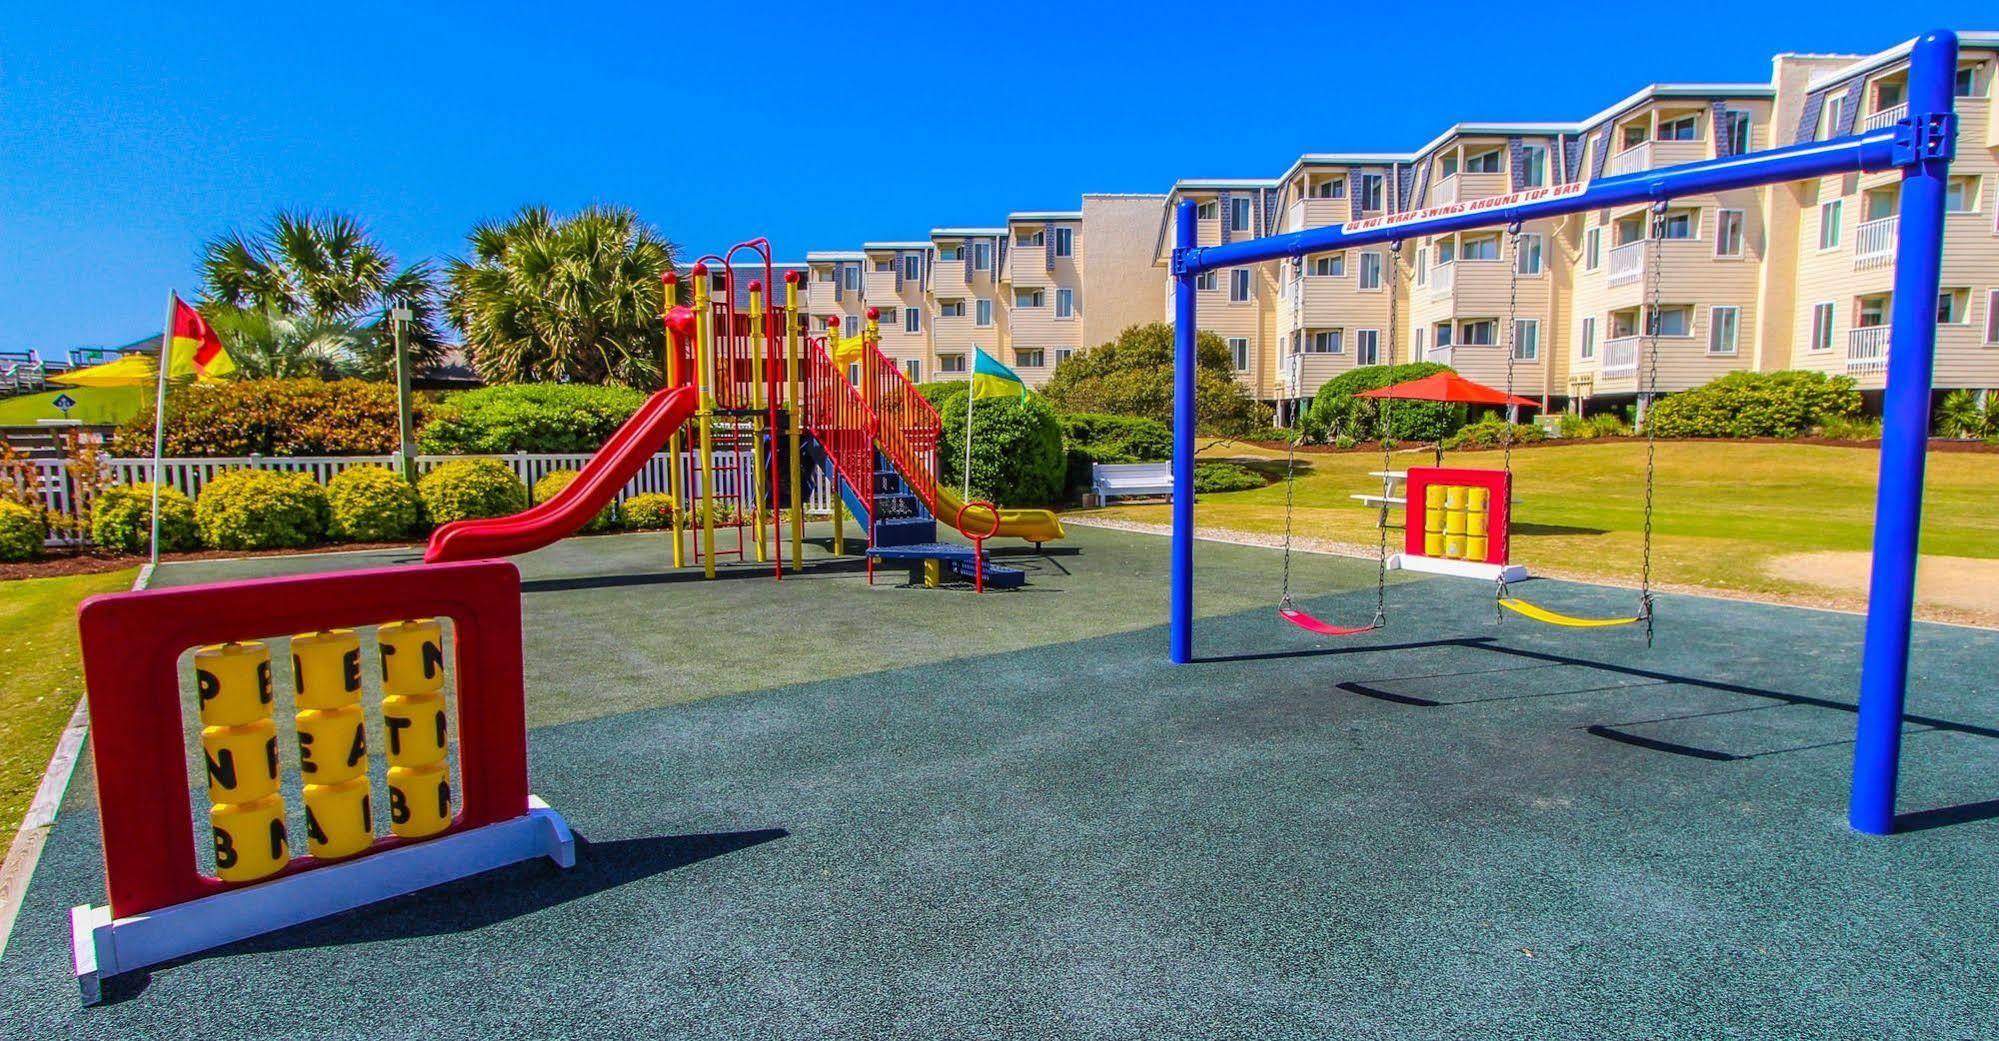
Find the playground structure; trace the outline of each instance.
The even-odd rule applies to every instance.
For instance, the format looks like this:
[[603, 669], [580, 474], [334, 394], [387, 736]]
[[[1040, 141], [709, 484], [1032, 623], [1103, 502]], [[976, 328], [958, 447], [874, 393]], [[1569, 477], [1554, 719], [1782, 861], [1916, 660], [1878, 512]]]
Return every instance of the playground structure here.
[[[430, 563], [526, 553], [580, 530], [663, 444], [670, 457], [672, 566], [699, 564], [710, 579], [722, 560], [769, 565], [774, 578], [799, 570], [803, 556], [804, 482], [808, 469], [836, 488], [832, 546], [835, 556], [846, 554], [848, 513], [861, 523], [870, 580], [879, 561], [909, 564], [913, 583], [937, 587], [948, 573], [972, 581], [976, 590], [1022, 585], [1026, 572], [991, 560], [983, 545], [991, 537], [1015, 537], [1038, 544], [1064, 535], [1058, 520], [1046, 510], [1003, 509], [983, 501], [965, 502], [938, 482], [940, 426], [937, 412], [879, 346], [878, 316], [871, 311], [862, 336], [842, 341], [830, 323], [822, 336], [811, 336], [800, 308], [797, 272], [787, 272], [781, 299], [765, 294], [774, 274], [767, 241], [757, 238], [697, 261], [688, 274], [690, 305], [675, 305], [682, 281], [673, 271], [664, 275], [667, 387], [656, 393], [624, 424], [561, 493], [519, 515], [449, 524], [432, 534], [424, 559]], [[762, 275], [741, 286], [734, 257], [749, 252]], [[682, 453], [693, 453], [698, 462], [694, 487], [683, 487]], [[938, 539], [939, 521], [964, 533], [972, 546]]]
[[[1674, 197], [1863, 172], [1901, 170], [1898, 235], [1870, 588], [1848, 820], [1860, 832], [1885, 835], [1895, 828], [1895, 801], [1913, 619], [1914, 585], [1936, 339], [1934, 306], [1940, 287], [1946, 188], [1958, 130], [1953, 100], [1959, 41], [1954, 33], [1939, 30], [1920, 37], [1911, 46], [1906, 113], [1893, 124], [1838, 138], [1568, 184], [1213, 246], [1197, 245], [1195, 203], [1178, 204], [1172, 265], [1176, 349], [1169, 657], [1176, 665], [1193, 661], [1195, 386], [1198, 276], [1221, 269], [1372, 245], [1390, 246], [1424, 235], [1494, 227], [1518, 228], [1524, 221], [1641, 204], [1657, 208]], [[1650, 594], [1641, 592], [1641, 614], [1630, 621], [1650, 622]], [[1411, 488], [1411, 516], [1420, 498]], [[1641, 389], [1641, 409], [1652, 393]]]

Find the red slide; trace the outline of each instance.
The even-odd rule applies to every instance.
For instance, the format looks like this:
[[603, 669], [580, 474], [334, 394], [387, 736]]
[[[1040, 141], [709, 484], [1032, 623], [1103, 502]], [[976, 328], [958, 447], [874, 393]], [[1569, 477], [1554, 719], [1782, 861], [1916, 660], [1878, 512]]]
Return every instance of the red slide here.
[[521, 513], [505, 517], [456, 521], [437, 529], [430, 538], [423, 558], [426, 564], [508, 556], [539, 549], [576, 532], [616, 496], [689, 416], [697, 410], [699, 398], [695, 387], [685, 386], [655, 392], [585, 465], [575, 479], [552, 498]]

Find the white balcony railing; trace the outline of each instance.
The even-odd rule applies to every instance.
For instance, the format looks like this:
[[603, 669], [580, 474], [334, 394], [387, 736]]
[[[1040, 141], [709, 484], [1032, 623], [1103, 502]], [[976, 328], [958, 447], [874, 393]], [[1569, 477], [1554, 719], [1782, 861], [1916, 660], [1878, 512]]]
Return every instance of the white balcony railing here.
[[1453, 364], [1453, 349], [1450, 345], [1440, 347], [1432, 347], [1426, 350], [1424, 360], [1433, 363], [1449, 366]]
[[1601, 368], [1602, 375], [1607, 378], [1626, 377], [1636, 375], [1642, 337], [1634, 335], [1609, 339], [1603, 345]]
[[1849, 334], [1845, 368], [1848, 373], [1883, 372], [1887, 365], [1891, 326], [1884, 324], [1853, 329]]
[[1907, 116], [1909, 108], [1908, 104], [1904, 102], [1865, 116], [1862, 125], [1862, 131], [1869, 131], [1891, 126]]
[[1650, 169], [1652, 165], [1652, 142], [1648, 140], [1635, 145], [1610, 157], [1606, 162], [1605, 173], [1610, 176], [1629, 174]]
[[1454, 262], [1444, 262], [1434, 265], [1429, 273], [1429, 291], [1432, 298], [1440, 298], [1449, 296], [1454, 292], [1456, 266]]
[[1863, 222], [1856, 228], [1854, 256], [1854, 269], [1865, 269], [1882, 267], [1891, 263], [1895, 254], [1899, 217], [1893, 216]]
[[1640, 240], [1614, 247], [1609, 251], [1608, 285], [1616, 286], [1638, 281], [1644, 276], [1646, 241]]
[[1433, 187], [1426, 205], [1431, 206], [1439, 206], [1452, 204], [1458, 201], [1459, 193], [1460, 178], [1456, 175], [1450, 175], [1439, 180]]

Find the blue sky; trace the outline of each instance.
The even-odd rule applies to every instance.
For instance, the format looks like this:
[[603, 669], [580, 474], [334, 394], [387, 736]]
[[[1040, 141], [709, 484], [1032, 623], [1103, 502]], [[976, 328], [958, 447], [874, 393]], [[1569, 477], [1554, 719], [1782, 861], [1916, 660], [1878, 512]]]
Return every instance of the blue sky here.
[[[194, 292], [200, 243], [289, 207], [352, 212], [403, 260], [458, 254], [471, 225], [535, 202], [567, 211], [595, 201], [630, 205], [679, 244], [702, 251], [764, 233], [786, 259], [874, 239], [920, 237], [933, 225], [993, 223], [1011, 209], [1072, 208], [1083, 191], [1162, 191], [1180, 176], [1274, 176], [1302, 151], [1410, 149], [1457, 120], [1577, 119], [1652, 81], [1766, 80], [1776, 51], [1872, 52], [1932, 27], [1999, 28], [1989, 2], [1710, 3], [1664, 6], [1545, 0], [1502, 22], [1491, 5], [1215, 4], [765, 4], [756, 24], [725, 3], [476, 5], [349, 3], [326, 15], [315, 5], [187, 5], [184, 14], [108, 0], [88, 6], [9, 4], [0, 31], [0, 349], [120, 343], [158, 330], [166, 289]], [[743, 144], [744, 129], [798, 145], [780, 152]]]

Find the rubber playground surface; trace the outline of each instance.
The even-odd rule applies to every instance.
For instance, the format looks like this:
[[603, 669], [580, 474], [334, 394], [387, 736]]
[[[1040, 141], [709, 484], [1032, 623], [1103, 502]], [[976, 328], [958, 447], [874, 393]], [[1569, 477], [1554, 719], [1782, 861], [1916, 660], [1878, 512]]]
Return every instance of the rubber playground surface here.
[[[1390, 585], [1390, 629], [1340, 642], [1313, 639], [1275, 619], [1276, 551], [1201, 543], [1197, 665], [1165, 664], [1166, 540], [1075, 526], [1019, 592], [901, 589], [892, 570], [872, 589], [845, 563], [773, 584], [762, 570], [710, 583], [666, 570], [658, 536], [574, 539], [523, 558], [533, 788], [568, 818], [581, 840], [574, 870], [532, 862], [107, 982], [105, 1005], [80, 1011], [69, 966], [68, 907], [103, 898], [87, 760], [71, 787], [0, 965], [0, 1036], [117, 1038], [1442, 1037], [1977, 1037], [1999, 1029], [1999, 702], [1991, 698], [1999, 632], [1918, 626], [1903, 779], [1904, 834], [1865, 839], [1843, 820], [1862, 620], [1853, 616], [1677, 596], [1661, 600], [1658, 638], [1495, 623], [1488, 585], [1430, 577]], [[1373, 562], [1306, 556], [1293, 576], [1315, 614], [1351, 623], [1373, 613]], [[379, 553], [169, 565], [160, 585], [408, 559]], [[1515, 590], [1578, 612], [1628, 610], [1630, 592], [1536, 581]]]

